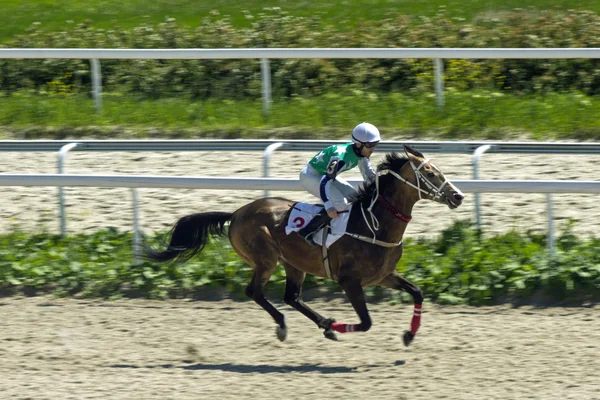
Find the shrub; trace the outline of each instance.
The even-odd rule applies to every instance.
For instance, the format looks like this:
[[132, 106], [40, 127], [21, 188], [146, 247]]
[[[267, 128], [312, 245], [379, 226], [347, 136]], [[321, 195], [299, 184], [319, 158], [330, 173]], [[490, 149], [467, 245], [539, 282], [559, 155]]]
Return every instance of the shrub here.
[[[545, 236], [529, 232], [521, 233], [514, 231], [487, 238], [482, 237], [469, 222], [462, 221], [443, 231], [439, 237], [425, 240], [406, 240], [404, 256], [397, 265], [398, 272], [421, 287], [429, 300], [441, 303], [465, 303], [475, 305], [502, 303], [580, 304], [600, 299], [600, 238], [579, 239], [568, 229], [558, 237], [556, 253], [550, 257], [545, 244]], [[117, 296], [158, 298], [173, 297], [202, 297], [213, 288], [220, 288], [241, 297], [252, 273], [251, 268], [242, 262], [225, 239], [210, 243], [202, 254], [183, 264], [157, 264], [146, 262], [139, 265], [132, 265], [131, 235], [110, 228], [90, 235], [79, 234], [64, 238], [48, 234], [27, 234], [20, 232], [0, 235], [0, 289], [8, 293], [21, 292], [31, 294], [50, 292], [62, 296], [112, 297]], [[273, 296], [283, 296], [285, 281], [283, 268], [277, 268], [266, 290]], [[334, 282], [309, 276], [305, 284], [305, 289], [317, 286], [333, 291], [340, 289]], [[412, 301], [406, 294], [395, 292], [390, 299], [396, 301]], [[368, 288], [367, 293], [373, 295], [382, 293], [376, 288]], [[149, 243], [156, 244], [162, 236], [149, 239]]]
[[[462, 48], [501, 47], [539, 48], [544, 47], [600, 47], [600, 16], [590, 11], [571, 11], [564, 13], [545, 11], [536, 16], [518, 10], [507, 14], [501, 19], [482, 19], [470, 24], [438, 14], [435, 18], [411, 18], [400, 16], [386, 19], [375, 25], [361, 25], [350, 32], [340, 32], [329, 27], [322, 29], [318, 18], [293, 17], [275, 7], [257, 16], [247, 15], [252, 22], [249, 28], [235, 29], [227, 18], [219, 17], [206, 18], [195, 28], [180, 26], [172, 18], [157, 26], [143, 25], [131, 30], [125, 30], [115, 27], [109, 30], [92, 28], [83, 22], [63, 32], [48, 32], [35, 23], [26, 35], [19, 36], [3, 47], [34, 48], [196, 48], [401, 47], [406, 48], [429, 47], [458, 47]], [[103, 90], [127, 93], [141, 98], [180, 97], [198, 99], [216, 98], [225, 99], [258, 98], [261, 94], [259, 60], [102, 60]], [[371, 93], [388, 93], [405, 91], [430, 92], [433, 84], [432, 61], [421, 59], [337, 59], [315, 60], [271, 59], [273, 95], [277, 98], [318, 95], [327, 92], [358, 89]], [[516, 94], [576, 91], [592, 95], [600, 92], [600, 59], [516, 59], [444, 60], [446, 86], [460, 90], [471, 89], [499, 90]], [[91, 88], [90, 66], [87, 60], [66, 60], [58, 59], [24, 60], [2, 59], [0, 63], [0, 92], [9, 93], [25, 88], [48, 95], [56, 82], [74, 92], [89, 92]]]

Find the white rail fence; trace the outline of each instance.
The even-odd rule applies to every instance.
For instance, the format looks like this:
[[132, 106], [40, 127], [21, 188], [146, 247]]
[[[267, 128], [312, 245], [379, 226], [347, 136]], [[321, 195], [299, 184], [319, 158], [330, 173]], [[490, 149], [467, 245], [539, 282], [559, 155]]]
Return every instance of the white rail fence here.
[[297, 48], [216, 49], [84, 49], [10, 48], [0, 50], [0, 59], [89, 59], [91, 64], [92, 90], [98, 114], [102, 109], [101, 89], [102, 85], [100, 59], [260, 59], [261, 72], [263, 113], [268, 114], [272, 100], [271, 91], [271, 82], [270, 59], [433, 59], [434, 63], [436, 100], [439, 106], [444, 106], [443, 66], [442, 59], [571, 59], [575, 58], [588, 59], [600, 58], [600, 48], [430, 48]]
[[[290, 151], [319, 151], [332, 144], [344, 143], [344, 141], [310, 140], [288, 140], [284, 142], [273, 140], [254, 140], [236, 139], [232, 140], [83, 140], [75, 142], [64, 140], [0, 140], [0, 151], [58, 151], [58, 174], [64, 173], [66, 158], [69, 152], [74, 150], [82, 151], [263, 151], [263, 177], [269, 177], [270, 159], [275, 150]], [[583, 142], [505, 142], [483, 141], [384, 141], [379, 144], [378, 150], [383, 152], [402, 151], [404, 144], [412, 146], [423, 152], [468, 154], [472, 154], [473, 178], [479, 179], [479, 160], [486, 152], [495, 153], [570, 154], [600, 154], [600, 143]], [[63, 187], [58, 189], [61, 235], [67, 235]], [[475, 214], [477, 227], [481, 228], [482, 223], [480, 199], [479, 193], [475, 193]], [[552, 215], [552, 197], [548, 194], [548, 213]], [[265, 189], [265, 197], [270, 194]]]
[[[132, 189], [134, 236], [133, 246], [134, 262], [139, 263], [141, 255], [141, 249], [139, 207], [139, 199], [136, 188], [173, 188], [239, 190], [265, 190], [300, 191], [304, 190], [297, 179], [275, 178], [236, 178], [151, 176], [95, 175], [43, 174], [0, 174], [0, 186], [53, 186], [60, 187], [64, 186], [83, 187], [120, 187]], [[596, 194], [600, 193], [600, 181], [567, 181], [545, 180], [457, 180], [453, 182], [465, 192], [470, 193], [546, 193], [549, 197], [553, 193], [586, 193]], [[553, 216], [549, 212], [548, 225], [548, 246], [550, 253], [554, 250], [553, 227]], [[362, 180], [348, 180], [355, 187], [361, 184]]]

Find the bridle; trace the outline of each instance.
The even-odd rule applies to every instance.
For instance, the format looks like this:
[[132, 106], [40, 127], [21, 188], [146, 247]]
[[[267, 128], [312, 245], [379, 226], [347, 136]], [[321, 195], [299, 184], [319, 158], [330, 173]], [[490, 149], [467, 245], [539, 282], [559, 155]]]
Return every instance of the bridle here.
[[[443, 194], [442, 190], [450, 180], [446, 179], [437, 187], [420, 171], [429, 161], [429, 159], [425, 159], [417, 168], [411, 159], [409, 162], [415, 174], [417, 185], [413, 184], [393, 171], [389, 170], [385, 170], [377, 173], [376, 184], [378, 189], [378, 181], [379, 175], [391, 174], [398, 179], [408, 185], [416, 189], [418, 192], [420, 201], [422, 198], [422, 193], [428, 196], [431, 196], [433, 200], [439, 199]], [[421, 188], [421, 182], [427, 187], [428, 191]], [[432, 165], [433, 167], [437, 169], [438, 168]]]
[[[443, 194], [442, 190], [450, 180], [446, 179], [437, 188], [420, 170], [430, 161], [426, 158], [417, 168], [411, 159], [409, 161], [416, 178], [416, 185], [401, 176], [397, 173], [388, 169], [381, 171], [377, 171], [375, 179], [376, 191], [367, 210], [370, 217], [370, 223], [363, 207], [361, 209], [365, 223], [373, 235], [372, 240], [368, 238], [364, 241], [369, 241], [376, 244], [386, 243], [385, 247], [398, 246], [403, 242], [395, 243], [388, 243], [377, 240], [375, 232], [379, 230], [379, 222], [373, 213], [372, 210], [376, 202], [380, 201], [388, 211], [407, 224], [411, 217], [403, 215], [394, 209], [379, 193], [379, 177], [385, 175], [390, 174], [400, 181], [417, 190], [419, 195], [420, 201], [423, 197], [422, 194], [429, 196], [434, 200], [439, 199]], [[421, 182], [425, 186], [428, 190], [421, 188]], [[357, 238], [364, 240], [356, 235]]]

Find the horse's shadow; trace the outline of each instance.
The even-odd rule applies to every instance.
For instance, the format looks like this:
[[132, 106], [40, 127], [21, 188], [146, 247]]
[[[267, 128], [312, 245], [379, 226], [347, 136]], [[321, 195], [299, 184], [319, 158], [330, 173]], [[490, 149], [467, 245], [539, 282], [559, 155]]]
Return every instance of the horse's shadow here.
[[[225, 363], [198, 363], [191, 365], [184, 365], [180, 366], [172, 364], [167, 364], [149, 365], [117, 364], [109, 365], [110, 368], [163, 368], [167, 369], [172, 368], [178, 368], [186, 370], [199, 371], [205, 370], [216, 371], [221, 371], [244, 374], [257, 373], [263, 374], [278, 373], [311, 373], [330, 374], [353, 373], [359, 372], [359, 367], [331, 366], [325, 366], [317, 364], [289, 365], [272, 365], [266, 364], [256, 365]], [[403, 365], [405, 361], [397, 361], [394, 365]], [[374, 367], [379, 365], [371, 365], [367, 367]]]
[[291, 365], [252, 365], [225, 363], [215, 364], [199, 363], [194, 365], [184, 366], [181, 368], [188, 370], [219, 370], [227, 372], [242, 373], [242, 374], [251, 373], [260, 373], [264, 374], [273, 373], [317, 373], [326, 374], [349, 373], [357, 372], [357, 367], [331, 366], [326, 366], [315, 364]]

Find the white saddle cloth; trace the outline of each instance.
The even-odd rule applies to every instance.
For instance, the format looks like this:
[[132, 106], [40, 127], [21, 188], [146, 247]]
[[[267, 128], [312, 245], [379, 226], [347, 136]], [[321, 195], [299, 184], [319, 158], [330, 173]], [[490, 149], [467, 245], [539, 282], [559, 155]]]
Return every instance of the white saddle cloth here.
[[[297, 203], [293, 208], [290, 214], [286, 228], [285, 227], [286, 235], [298, 231], [305, 226], [323, 209], [323, 205], [318, 205], [306, 203]], [[326, 242], [326, 247], [328, 248], [346, 233], [346, 229], [348, 222], [352, 205], [350, 205], [346, 212], [341, 213], [337, 217], [330, 221], [331, 231], [327, 237]], [[322, 246], [322, 241], [323, 229], [320, 229], [313, 237], [314, 242]]]

